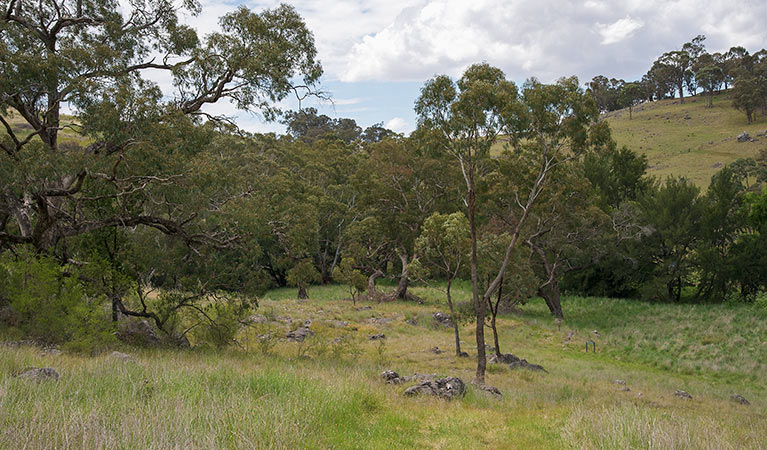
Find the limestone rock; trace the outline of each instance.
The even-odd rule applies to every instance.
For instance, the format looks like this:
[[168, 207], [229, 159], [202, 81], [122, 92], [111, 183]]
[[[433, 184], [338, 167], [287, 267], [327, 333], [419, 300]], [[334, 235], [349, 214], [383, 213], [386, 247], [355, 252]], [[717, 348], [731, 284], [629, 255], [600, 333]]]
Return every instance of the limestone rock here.
[[52, 368], [30, 368], [21, 373], [17, 375], [17, 378], [27, 379], [37, 381], [54, 380], [54, 381], [58, 380], [59, 376], [58, 372]]
[[499, 356], [497, 354], [493, 354], [488, 360], [489, 363], [494, 364], [509, 364], [514, 363], [520, 361], [520, 358], [512, 354], [503, 354]]
[[437, 323], [438, 324], [444, 327], [452, 327], [453, 325], [449, 315], [441, 312], [435, 312], [432, 316]]
[[502, 394], [499, 389], [493, 386], [486, 385], [482, 384], [477, 386], [480, 390], [487, 392], [491, 394], [495, 397], [497, 398], [501, 398]]
[[386, 339], [386, 338], [385, 334], [375, 334], [377, 335], [373, 335], [369, 336], [369, 340], [381, 340]]
[[408, 396], [429, 395], [449, 400], [461, 397], [465, 395], [466, 388], [465, 384], [460, 378], [454, 377], [448, 377], [446, 378], [436, 379], [432, 381], [425, 381], [409, 388], [405, 390], [404, 395]]
[[117, 351], [113, 351], [110, 355], [110, 357], [124, 361], [135, 361], [134, 357], [128, 354]]
[[687, 392], [683, 390], [678, 390], [675, 392], [675, 396], [689, 400], [692, 400], [692, 395]]
[[737, 141], [740, 142], [746, 142], [750, 140], [750, 137], [748, 133], [744, 131], [744, 132], [738, 135], [737, 137]]
[[289, 341], [296, 342], [302, 342], [307, 338], [305, 337], [313, 336], [315, 333], [307, 327], [300, 327], [295, 330], [288, 333], [286, 337]]
[[738, 403], [742, 405], [750, 405], [749, 401], [739, 394], [733, 394], [730, 398], [731, 401]]
[[403, 382], [403, 380], [399, 377], [398, 373], [392, 370], [385, 370], [381, 375], [384, 380], [387, 384], [398, 384]]

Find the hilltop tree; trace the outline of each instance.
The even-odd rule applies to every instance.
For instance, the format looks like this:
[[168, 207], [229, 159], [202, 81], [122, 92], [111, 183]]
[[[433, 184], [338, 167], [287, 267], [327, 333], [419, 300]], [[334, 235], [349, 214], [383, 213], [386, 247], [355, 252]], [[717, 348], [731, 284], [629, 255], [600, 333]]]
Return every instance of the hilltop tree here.
[[680, 102], [684, 104], [684, 90], [686, 81], [688, 78], [688, 73], [692, 64], [692, 59], [686, 51], [680, 50], [665, 53], [658, 58], [654, 64], [654, 68], [656, 67], [664, 74], [668, 81], [675, 86], [679, 94]]
[[710, 65], [706, 65], [698, 69], [695, 73], [695, 77], [699, 85], [708, 96], [708, 106], [709, 108], [713, 106], [713, 99], [714, 93], [718, 90], [722, 83], [724, 78], [724, 75], [721, 68], [712, 64]]
[[630, 121], [632, 118], [633, 107], [640, 103], [643, 97], [643, 91], [639, 83], [632, 82], [624, 85], [620, 91], [619, 98], [619, 105], [622, 107], [628, 107], [630, 114]]

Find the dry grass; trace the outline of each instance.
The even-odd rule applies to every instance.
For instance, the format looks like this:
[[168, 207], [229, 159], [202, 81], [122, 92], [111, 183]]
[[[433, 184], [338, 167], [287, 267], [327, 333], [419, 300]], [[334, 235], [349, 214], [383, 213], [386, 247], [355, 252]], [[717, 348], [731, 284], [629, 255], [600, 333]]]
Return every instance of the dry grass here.
[[[292, 298], [293, 290], [277, 290], [261, 301], [259, 313], [273, 319], [291, 317], [292, 325], [277, 321], [246, 330], [239, 339], [245, 349], [176, 351], [127, 349], [138, 361], [125, 363], [106, 356], [89, 357], [69, 354], [44, 356], [35, 348], [0, 347], [0, 448], [762, 448], [767, 441], [765, 381], [746, 371], [722, 374], [706, 367], [692, 373], [660, 367], [626, 353], [623, 342], [617, 349], [606, 339], [600, 342], [597, 354], [585, 353], [581, 346], [595, 320], [601, 323], [602, 337], [616, 339], [625, 316], [595, 313], [596, 299], [571, 299], [564, 306], [570, 320], [559, 331], [537, 301], [526, 306], [523, 314], [506, 315], [501, 319], [502, 349], [546, 366], [549, 375], [490, 366], [487, 381], [505, 394], [500, 401], [471, 387], [465, 399], [452, 402], [401, 397], [406, 386], [383, 385], [378, 374], [389, 367], [402, 374], [429, 373], [459, 376], [468, 381], [474, 376], [474, 358], [457, 358], [451, 352], [452, 330], [433, 325], [430, 314], [443, 308], [436, 290], [415, 289], [426, 298], [426, 304], [400, 303], [371, 304], [372, 309], [357, 311], [343, 297], [343, 288], [333, 286], [310, 289], [311, 300], [302, 303]], [[280, 340], [264, 355], [257, 336], [271, 330], [278, 338], [308, 318], [317, 334], [303, 344]], [[58, 382], [33, 383], [11, 376], [26, 366], [52, 366], [62, 374]], [[462, 328], [464, 347], [472, 356], [476, 355], [471, 323]], [[635, 321], [628, 328], [640, 327], [652, 310], [645, 305], [645, 311], [632, 311]], [[745, 395], [753, 405], [743, 406], [728, 401], [734, 391]], [[695, 397], [691, 402], [673, 396], [675, 389], [685, 389]], [[687, 319], [709, 321], [700, 306]], [[386, 333], [385, 344], [367, 340], [369, 334]], [[561, 343], [571, 326], [577, 332], [573, 343]], [[625, 380], [632, 391], [621, 392], [614, 379]], [[345, 328], [333, 328], [331, 320], [349, 321]], [[437, 345], [446, 352], [436, 355], [428, 349]], [[418, 315], [417, 327], [403, 320]], [[341, 345], [333, 341], [347, 335]]]

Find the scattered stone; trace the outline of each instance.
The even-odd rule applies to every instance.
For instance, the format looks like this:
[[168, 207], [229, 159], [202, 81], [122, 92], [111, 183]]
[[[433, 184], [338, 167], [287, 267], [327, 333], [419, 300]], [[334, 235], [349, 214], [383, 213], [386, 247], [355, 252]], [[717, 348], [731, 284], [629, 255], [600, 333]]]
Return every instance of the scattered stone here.
[[394, 321], [394, 318], [380, 317], [373, 317], [367, 320], [367, 322], [371, 324], [380, 325], [386, 325]]
[[44, 348], [41, 353], [42, 356], [58, 356], [62, 354], [62, 351], [54, 347], [50, 347], [48, 348]]
[[692, 400], [692, 395], [687, 392], [683, 390], [677, 390], [674, 395], [688, 400]]
[[477, 386], [480, 390], [487, 392], [491, 394], [495, 397], [497, 398], [501, 398], [502, 394], [499, 389], [493, 386], [486, 385], [482, 384]]
[[128, 354], [117, 351], [113, 351], [110, 355], [112, 358], [119, 359], [123, 361], [134, 361], [135, 359], [134, 357]]
[[441, 351], [436, 345], [434, 348], [433, 346], [430, 350], [432, 353], [439, 354], [443, 353], [442, 349]]
[[492, 364], [497, 364], [501, 363], [505, 364], [509, 364], [520, 361], [520, 358], [512, 354], [504, 354], [500, 355], [494, 354], [487, 361]]
[[468, 358], [469, 356], [469, 354], [467, 352], [463, 351], [459, 353], [458, 356], [464, 358]]
[[334, 328], [342, 328], [346, 327], [349, 323], [346, 321], [333, 320], [329, 322], [329, 325]]
[[276, 319], [277, 321], [290, 325], [293, 321], [294, 320], [290, 317], [288, 316], [277, 316]]
[[381, 340], [386, 339], [386, 338], [385, 334], [375, 334], [377, 335], [373, 335], [369, 336], [369, 340], [373, 340], [373, 341], [377, 340]]
[[739, 394], [733, 394], [730, 398], [731, 401], [738, 403], [742, 405], [750, 405], [749, 401]]
[[385, 370], [381, 375], [384, 380], [387, 384], [399, 384], [403, 382], [404, 381], [400, 378], [398, 373], [392, 370]]
[[30, 368], [21, 373], [17, 375], [17, 378], [28, 379], [36, 381], [43, 381], [53, 379], [54, 381], [58, 380], [59, 376], [58, 372], [52, 368]]
[[404, 395], [409, 396], [426, 395], [430, 395], [449, 400], [461, 397], [465, 395], [466, 388], [464, 383], [460, 378], [454, 377], [448, 377], [446, 378], [436, 379], [432, 381], [425, 381], [409, 388], [404, 391]]
[[444, 327], [452, 327], [453, 325], [450, 319], [450, 315], [440, 312], [436, 312], [432, 315], [434, 319], [434, 320], [440, 325]]
[[371, 310], [372, 308], [372, 307], [368, 305], [369, 306], [365, 306], [358, 308], [356, 308], [356, 311], [360, 311]]
[[593, 330], [593, 332], [591, 332], [595, 335], [594, 336], [598, 337], [600, 336], [600, 332], [599, 334], [598, 330]]
[[750, 140], [750, 137], [748, 133], [744, 131], [744, 132], [738, 135], [737, 137], [737, 141], [740, 142], [746, 142]]
[[312, 325], [312, 320], [310, 319], [306, 319], [304, 322], [303, 327], [308, 328]]
[[303, 342], [307, 336], [313, 336], [315, 333], [307, 327], [300, 327], [295, 330], [288, 333], [286, 337], [289, 341], [296, 342]]
[[407, 319], [404, 321], [410, 325], [415, 326], [419, 325], [418, 324], [418, 322], [417, 317], [414, 317], [410, 319]]
[[622, 385], [626, 385], [626, 382], [623, 380], [617, 379], [613, 382], [616, 384]]
[[630, 392], [630, 388], [626, 386], [622, 386], [619, 390], [622, 392]]
[[538, 371], [548, 373], [542, 366], [535, 364], [528, 363], [525, 359], [521, 359], [521, 360], [513, 362], [508, 365], [510, 369], [515, 369], [522, 368], [527, 369], [533, 371]]

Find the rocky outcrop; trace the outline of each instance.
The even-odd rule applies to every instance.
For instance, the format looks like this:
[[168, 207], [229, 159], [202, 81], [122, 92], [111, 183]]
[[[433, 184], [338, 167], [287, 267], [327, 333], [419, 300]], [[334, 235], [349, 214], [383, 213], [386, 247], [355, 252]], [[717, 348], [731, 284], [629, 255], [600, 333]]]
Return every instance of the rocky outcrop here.
[[287, 339], [292, 342], [303, 342], [306, 338], [315, 334], [312, 330], [307, 327], [303, 326], [293, 331], [289, 332], [286, 336]]
[[25, 370], [21, 373], [17, 375], [17, 378], [26, 379], [35, 381], [58, 380], [59, 376], [58, 372], [52, 368], [31, 368]]
[[454, 377], [448, 377], [429, 381], [425, 381], [409, 388], [404, 391], [404, 395], [409, 396], [419, 396], [423, 395], [430, 396], [434, 396], [449, 400], [465, 396], [466, 388], [465, 384], [460, 378]]

